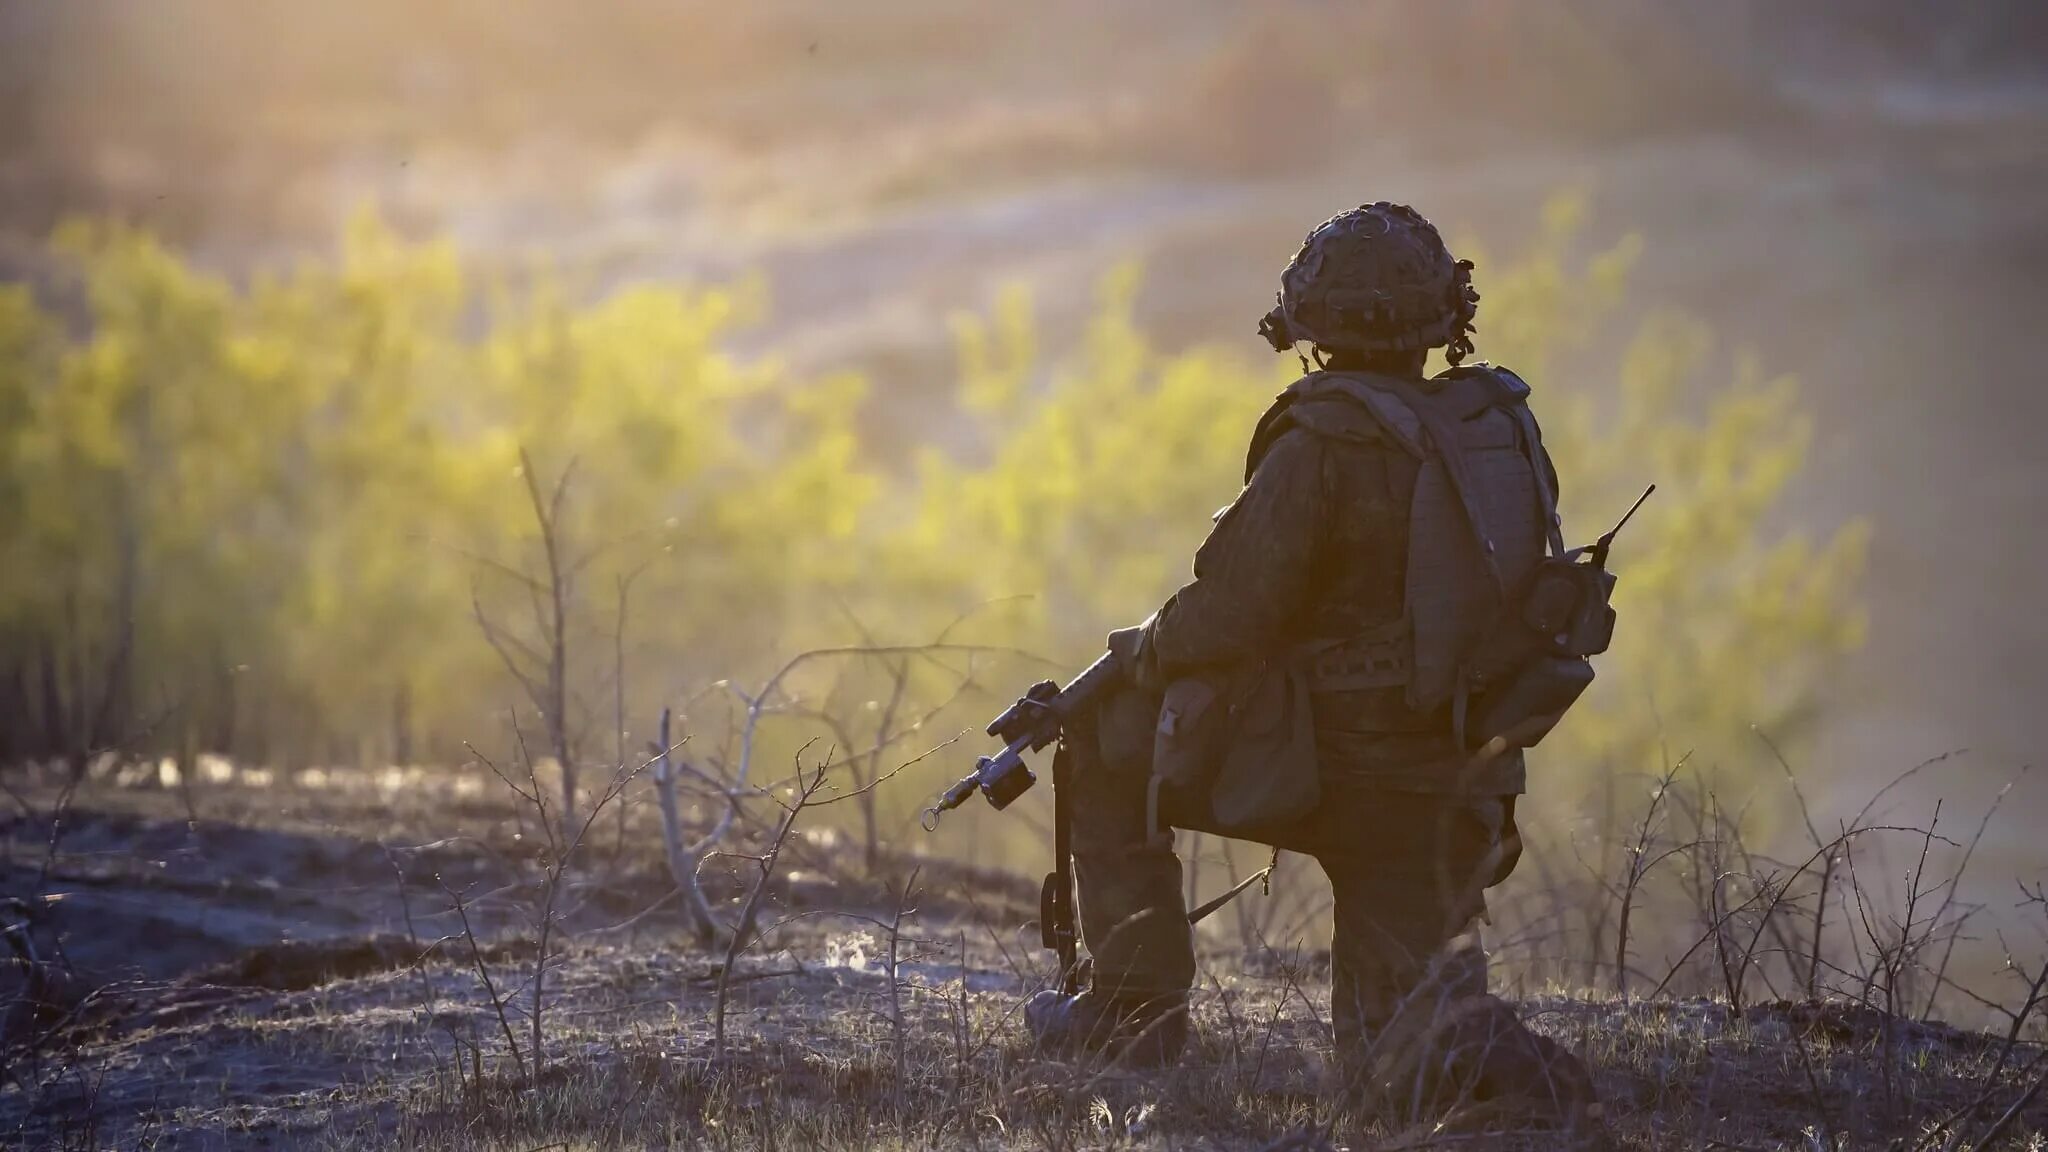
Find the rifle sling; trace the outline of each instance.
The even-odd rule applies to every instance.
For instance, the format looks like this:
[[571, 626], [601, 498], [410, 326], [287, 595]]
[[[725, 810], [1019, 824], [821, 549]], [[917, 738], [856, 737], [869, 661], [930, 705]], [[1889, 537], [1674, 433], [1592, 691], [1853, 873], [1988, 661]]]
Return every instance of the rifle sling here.
[[1273, 873], [1275, 865], [1270, 865], [1248, 876], [1226, 892], [1208, 901], [1188, 913], [1188, 921], [1191, 926], [1198, 924], [1210, 915], [1224, 907], [1255, 884], [1265, 880]]
[[1056, 746], [1052, 767], [1054, 794], [1054, 870], [1047, 878], [1041, 914], [1045, 922], [1045, 943], [1057, 952], [1064, 991], [1070, 995], [1079, 991], [1078, 936], [1076, 926], [1072, 858], [1072, 808], [1071, 789], [1073, 756], [1063, 735]]

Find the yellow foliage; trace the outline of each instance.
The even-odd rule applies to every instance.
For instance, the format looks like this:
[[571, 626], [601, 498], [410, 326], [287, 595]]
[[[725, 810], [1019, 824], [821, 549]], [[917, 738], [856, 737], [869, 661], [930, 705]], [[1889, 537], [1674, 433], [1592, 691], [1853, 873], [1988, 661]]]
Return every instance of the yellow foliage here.
[[[1234, 347], [1155, 348], [1131, 319], [1142, 274], [1128, 265], [1105, 276], [1086, 336], [1064, 357], [1044, 352], [1027, 293], [1007, 292], [989, 316], [956, 319], [961, 442], [928, 447], [905, 478], [885, 483], [855, 432], [867, 389], [855, 375], [796, 379], [772, 357], [741, 362], [724, 351], [738, 326], [764, 313], [761, 290], [636, 285], [598, 293], [548, 270], [481, 278], [447, 243], [410, 244], [367, 213], [349, 225], [337, 256], [234, 284], [199, 270], [136, 230], [73, 224], [56, 241], [79, 275], [91, 321], [74, 340], [20, 288], [0, 290], [0, 613], [15, 684], [24, 716], [54, 690], [62, 731], [38, 731], [45, 750], [74, 751], [105, 679], [129, 716], [174, 712], [187, 730], [258, 756], [395, 755], [415, 736], [431, 756], [497, 728], [512, 694], [472, 618], [480, 612], [532, 638], [530, 578], [543, 567], [520, 451], [544, 493], [568, 476], [560, 528], [568, 554], [579, 739], [606, 760], [614, 662], [624, 663], [635, 717], [721, 675], [753, 675], [800, 647], [845, 639], [848, 617], [884, 641], [921, 641], [964, 615], [974, 638], [1080, 665], [1110, 628], [1137, 621], [1180, 581], [1213, 513], [1237, 492], [1251, 424], [1297, 365]], [[1573, 263], [1583, 205], [1556, 202], [1532, 251], [1497, 267], [1481, 256], [1481, 352], [1529, 376], [1561, 472], [1569, 534], [1589, 540], [1653, 478], [1661, 489], [1616, 550], [1622, 629], [1590, 703], [1538, 752], [1536, 771], [1554, 776], [1651, 763], [1665, 743], [1734, 755], [1745, 727], [1808, 717], [1834, 658], [1861, 641], [1862, 524], [1816, 538], [1774, 531], [1812, 433], [1792, 382], [1716, 356], [1710, 332], [1683, 316], [1651, 315], [1611, 342], [1637, 240]], [[1611, 343], [1619, 353], [1591, 379], [1564, 374]], [[621, 595], [630, 591], [630, 625], [613, 651]], [[839, 680], [834, 698], [861, 699], [861, 685]]]
[[[552, 483], [570, 472], [562, 532], [577, 561], [572, 592], [582, 681], [607, 667], [618, 584], [632, 575], [641, 610], [632, 640], [648, 669], [690, 651], [704, 671], [748, 656], [830, 568], [820, 557], [854, 537], [858, 513], [874, 492], [850, 432], [862, 390], [848, 377], [796, 382], [772, 366], [740, 366], [721, 350], [742, 303], [727, 291], [638, 286], [585, 302], [550, 273], [481, 285], [446, 244], [410, 245], [369, 214], [351, 224], [338, 257], [234, 286], [190, 266], [138, 231], [70, 225], [57, 240], [84, 285], [92, 319], [85, 339], [57, 348], [54, 325], [18, 290], [0, 297], [0, 405], [21, 410], [0, 456], [28, 514], [0, 521], [9, 568], [0, 608], [23, 683], [40, 683], [30, 661], [59, 662], [53, 690], [64, 731], [40, 733], [45, 749], [74, 753], [98, 737], [82, 719], [111, 691], [130, 721], [161, 712], [254, 749], [298, 756], [391, 754], [417, 731], [445, 753], [501, 724], [492, 717], [511, 698], [471, 619], [473, 611], [525, 612], [530, 597], [515, 573], [539, 572], [532, 512], [517, 467], [524, 446]], [[107, 658], [128, 644], [125, 669]], [[223, 679], [245, 669], [240, 691]]]

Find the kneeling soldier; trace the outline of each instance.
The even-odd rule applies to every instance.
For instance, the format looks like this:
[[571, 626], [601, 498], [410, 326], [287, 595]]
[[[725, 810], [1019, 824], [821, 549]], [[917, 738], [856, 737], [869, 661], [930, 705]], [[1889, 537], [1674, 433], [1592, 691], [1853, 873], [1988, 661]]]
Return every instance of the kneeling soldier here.
[[[1076, 996], [1041, 991], [1026, 1007], [1027, 1025], [1043, 1050], [1066, 1055], [1105, 1050], [1131, 1061], [1170, 1062], [1186, 1041], [1185, 1003], [1196, 969], [1172, 827], [1204, 829], [1314, 855], [1334, 888], [1333, 1015], [1343, 1067], [1382, 1110], [1432, 1116], [1464, 1101], [1495, 1100], [1531, 1121], [1592, 1130], [1598, 1112], [1589, 1073], [1576, 1057], [1523, 1027], [1512, 1008], [1487, 992], [1486, 958], [1476, 936], [1485, 890], [1508, 877], [1519, 854], [1514, 802], [1524, 789], [1523, 739], [1477, 741], [1473, 726], [1489, 695], [1472, 653], [1545, 559], [1562, 557], [1554, 474], [1519, 379], [1503, 368], [1466, 363], [1477, 300], [1466, 261], [1453, 260], [1433, 226], [1410, 207], [1381, 202], [1344, 213], [1315, 228], [1283, 275], [1278, 304], [1259, 327], [1277, 351], [1308, 344], [1318, 367], [1281, 393], [1252, 433], [1243, 492], [1219, 516], [1194, 561], [1194, 577], [1142, 625], [1111, 636], [1130, 681], [1071, 727], [1073, 840], [1082, 936], [1092, 956], [1092, 984]], [[1443, 346], [1450, 370], [1426, 378], [1425, 356]]]

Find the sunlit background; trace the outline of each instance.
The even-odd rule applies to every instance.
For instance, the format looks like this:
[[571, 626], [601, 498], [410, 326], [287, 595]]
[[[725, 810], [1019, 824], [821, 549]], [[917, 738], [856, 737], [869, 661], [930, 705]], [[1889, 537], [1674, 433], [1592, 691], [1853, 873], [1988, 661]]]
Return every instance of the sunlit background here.
[[[1179, 582], [1211, 511], [1234, 493], [1250, 421], [1295, 368], [1253, 336], [1285, 260], [1313, 222], [1364, 200], [1412, 201], [1479, 263], [1479, 353], [1530, 376], [1564, 477], [1570, 535], [1592, 537], [1650, 480], [1662, 487], [1620, 548], [1625, 639], [1602, 665], [1600, 696], [1536, 754], [1533, 788], [1558, 809], [1689, 751], [1735, 795], [1764, 798], [1782, 773], [1749, 726], [1772, 733], [1816, 793], [1848, 803], [1925, 757], [1968, 747], [1925, 791], [1981, 799], [2032, 757], [2048, 682], [2041, 323], [2048, 286], [2048, 10], [2035, 3], [1194, 3], [667, 3], [9, 3], [0, 19], [0, 757], [80, 763], [101, 752], [290, 773], [452, 767], [522, 739], [597, 778], [640, 754], [667, 706], [703, 763], [732, 763], [753, 701], [771, 777], [809, 740], [837, 746], [871, 777], [972, 726], [1032, 679], [1074, 668]], [[881, 844], [1025, 860], [1044, 801], [924, 840], [913, 813], [979, 746], [969, 738], [878, 789], [865, 832]], [[760, 694], [790, 659], [819, 648], [925, 646], [809, 659]]]

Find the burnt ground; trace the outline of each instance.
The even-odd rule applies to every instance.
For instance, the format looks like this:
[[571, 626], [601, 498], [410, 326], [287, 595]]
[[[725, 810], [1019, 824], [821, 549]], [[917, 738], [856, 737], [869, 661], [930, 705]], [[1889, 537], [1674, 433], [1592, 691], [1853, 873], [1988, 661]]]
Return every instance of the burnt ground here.
[[[1326, 965], [1314, 952], [1210, 953], [1195, 1009], [1196, 1039], [1182, 1064], [1162, 1073], [1046, 1062], [1028, 1051], [1016, 1009], [1049, 975], [1028, 926], [1030, 884], [893, 860], [876, 876], [835, 875], [829, 839], [796, 848], [761, 920], [772, 930], [726, 972], [723, 951], [690, 938], [655, 861], [594, 848], [562, 901], [564, 945], [551, 946], [535, 1067], [533, 903], [516, 813], [446, 781], [381, 789], [373, 779], [353, 791], [212, 786], [197, 803], [177, 790], [91, 785], [66, 816], [53, 855], [44, 793], [23, 792], [0, 833], [0, 889], [39, 908], [29, 936], [52, 962], [40, 1019], [23, 1011], [21, 972], [10, 973], [0, 1140], [22, 1148], [1049, 1147], [1261, 1148], [1306, 1125], [1338, 1148], [1474, 1146], [1470, 1135], [1383, 1125], [1331, 1092]], [[1963, 1134], [1955, 1146], [2037, 1147], [2048, 1121], [2038, 1042], [1903, 1020], [1847, 1002], [1773, 1002], [1741, 1008], [1701, 997], [1635, 1000], [1548, 993], [1524, 1003], [1531, 1024], [1582, 1053], [1596, 1067], [1612, 1127], [1626, 1148], [1901, 1146]], [[476, 935], [463, 935], [448, 892], [461, 892]], [[911, 886], [899, 932], [888, 932], [904, 884]], [[429, 821], [453, 834], [418, 838]]]

